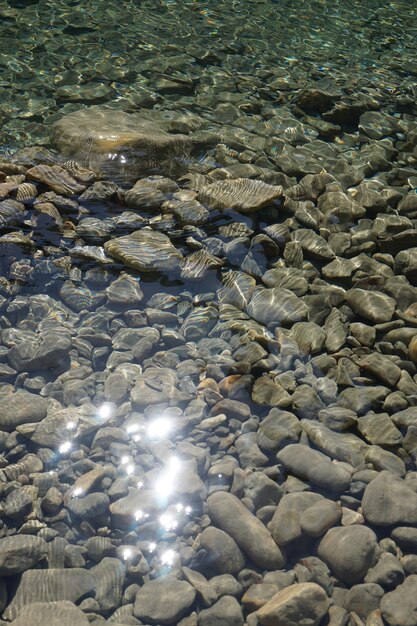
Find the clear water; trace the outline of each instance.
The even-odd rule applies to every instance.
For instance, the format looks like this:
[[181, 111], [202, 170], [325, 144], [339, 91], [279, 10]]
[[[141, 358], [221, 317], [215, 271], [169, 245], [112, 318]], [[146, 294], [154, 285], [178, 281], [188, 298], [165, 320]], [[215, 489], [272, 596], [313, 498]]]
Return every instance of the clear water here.
[[[34, 203], [27, 203], [25, 220], [16, 228], [7, 224], [0, 227], [0, 331], [0, 401], [20, 389], [49, 399], [49, 416], [66, 407], [74, 408], [74, 416], [65, 415], [55, 442], [38, 446], [29, 431], [9, 436], [0, 423], [1, 463], [6, 467], [35, 452], [65, 500], [52, 515], [38, 509], [45, 492], [22, 515], [2, 517], [1, 534], [37, 534], [27, 521], [38, 518], [42, 527], [38, 534], [50, 543], [59, 537], [79, 546], [96, 533], [113, 541], [111, 553], [124, 563], [127, 572], [118, 599], [107, 609], [104, 601], [82, 607], [96, 625], [115, 614], [113, 621], [135, 625], [132, 585], [172, 573], [184, 579], [183, 565], [212, 578], [216, 571], [195, 542], [208, 524], [206, 493], [231, 490], [266, 524], [273, 515], [277, 497], [259, 497], [260, 506], [245, 481], [251, 473], [263, 473], [288, 492], [309, 489], [345, 505], [345, 519], [360, 506], [361, 484], [339, 495], [288, 477], [276, 458], [277, 449], [245, 452], [238, 439], [256, 432], [275, 402], [257, 402], [253, 386], [264, 376], [279, 374], [289, 396], [303, 382], [315, 391], [321, 407], [338, 405], [339, 393], [349, 386], [311, 365], [312, 353], [293, 358], [281, 352], [279, 328], [272, 319], [259, 326], [243, 311], [221, 309], [224, 270], [244, 270], [259, 285], [270, 267], [292, 267], [290, 257], [250, 240], [275, 223], [287, 224], [291, 231], [310, 227], [328, 240], [338, 232], [330, 223], [313, 226], [316, 208], [308, 204], [297, 216], [274, 205], [247, 216], [235, 211], [211, 210], [209, 219], [197, 229], [143, 209], [145, 223], [166, 233], [185, 257], [198, 248], [232, 243], [219, 229], [234, 222], [246, 227], [246, 240], [224, 256], [224, 268], [208, 271], [201, 280], [191, 281], [155, 273], [141, 274], [114, 262], [103, 267], [73, 254], [74, 246], [103, 245], [107, 237], [74, 234], [82, 217], [116, 220], [127, 207], [114, 197], [110, 202], [81, 203], [81, 208], [59, 208], [64, 225], [57, 229], [53, 218], [40, 219]], [[307, 172], [317, 173], [328, 149], [351, 165], [371, 139], [359, 126], [364, 111], [383, 112], [393, 125], [375, 140], [383, 147], [391, 141], [392, 161], [370, 170], [364, 177], [409, 194], [417, 187], [413, 149], [404, 149], [404, 140], [416, 130], [417, 7], [409, 2], [289, 0], [213, 1], [184, 0], [132, 1], [98, 0], [71, 2], [10, 0], [0, 2], [0, 159], [13, 160], [20, 149], [34, 145], [51, 149], [50, 126], [65, 114], [98, 104], [130, 113], [149, 111], [198, 116], [209, 129], [227, 130], [226, 138], [244, 130], [249, 162], [274, 173], [279, 172], [283, 146], [262, 149], [270, 134], [291, 146], [300, 171], [283, 170], [296, 186]], [[8, 370], [13, 345], [55, 328], [67, 331], [73, 346], [64, 361], [49, 368]], [[64, 513], [71, 498], [82, 501], [87, 492], [74, 484], [95, 462], [105, 473], [88, 491], [95, 493], [110, 491], [112, 506], [126, 496], [139, 503], [121, 524], [111, 509], [86, 519], [74, 512]], [[131, 394], [140, 370], [152, 367], [184, 370], [177, 388], [184, 398], [169, 397], [170, 379], [153, 378], [147, 392], [161, 393], [161, 402], [133, 403]], [[195, 175], [248, 161], [225, 141], [226, 154], [213, 145], [194, 151], [188, 168]], [[327, 316], [322, 270], [324, 261], [307, 255], [297, 267], [309, 283], [307, 296], [323, 295], [323, 316], [318, 305], [313, 318], [322, 327]], [[352, 247], [346, 258], [380, 253], [378, 246], [365, 247], [376, 211], [370, 211], [362, 224], [355, 219], [338, 233], [349, 235]], [[124, 272], [138, 283], [144, 294], [140, 304], [118, 306], [109, 301], [107, 287]], [[119, 331], [153, 326], [162, 334], [142, 358], [132, 359], [132, 346], [114, 338]], [[212, 425], [200, 421], [218, 415], [212, 408], [236, 382], [231, 398], [248, 407], [248, 419], [229, 414]], [[333, 289], [359, 286], [370, 291], [384, 289], [382, 277], [360, 267], [353, 279], [328, 279]], [[350, 321], [374, 322], [345, 312], [343, 297], [332, 304], [341, 311], [349, 340], [344, 350], [358, 349], [358, 358], [367, 354], [366, 346], [352, 336]], [[375, 351], [389, 354], [414, 376], [406, 345], [384, 345], [381, 326]], [[347, 113], [334, 113], [333, 104], [302, 106], [300, 92], [330, 92], [330, 99], [345, 104]], [[287, 547], [288, 572], [302, 559], [317, 555], [313, 540]], [[262, 580], [265, 570], [247, 557], [246, 571], [235, 576], [245, 588]], [[238, 349], [249, 344], [263, 356], [231, 363]], [[407, 472], [415, 472], [414, 457], [399, 452], [400, 446], [382, 442], [381, 447], [406, 458]], [[298, 416], [318, 421], [308, 408], [275, 403]], [[352, 387], [382, 384], [354, 370]], [[93, 436], [102, 425], [114, 427], [101, 444], [93, 445]], [[181, 615], [197, 614], [206, 606], [199, 596]], [[246, 622], [255, 625], [249, 604], [237, 595]], [[376, 443], [353, 426], [347, 430], [367, 445]], [[9, 606], [20, 579], [15, 575], [7, 586]], [[190, 460], [198, 450], [207, 456], [189, 471]], [[47, 569], [53, 562], [52, 554], [32, 566]], [[75, 293], [63, 297], [63, 287], [69, 279]], [[404, 392], [406, 406], [414, 406], [413, 391]], [[20, 486], [10, 481], [4, 487], [4, 496]], [[183, 331], [194, 314], [196, 332]], [[15, 230], [33, 242], [12, 240]], [[380, 255], [376, 259], [390, 269], [394, 264]], [[359, 515], [345, 524], [365, 523]], [[87, 571], [96, 561], [84, 556]], [[317, 571], [305, 579], [320, 582]], [[211, 325], [210, 306], [218, 313]], [[345, 192], [360, 181], [343, 184]], [[5, 609], [4, 619], [18, 616]], [[335, 363], [346, 354], [336, 350]], [[417, 284], [410, 273], [404, 282]], [[374, 410], [385, 412], [382, 400]], [[410, 215], [413, 233], [416, 215]], [[390, 535], [382, 529], [377, 538]], [[310, 146], [313, 156], [302, 151]], [[177, 321], [162, 314], [177, 315]], [[200, 481], [194, 490], [189, 483]]]

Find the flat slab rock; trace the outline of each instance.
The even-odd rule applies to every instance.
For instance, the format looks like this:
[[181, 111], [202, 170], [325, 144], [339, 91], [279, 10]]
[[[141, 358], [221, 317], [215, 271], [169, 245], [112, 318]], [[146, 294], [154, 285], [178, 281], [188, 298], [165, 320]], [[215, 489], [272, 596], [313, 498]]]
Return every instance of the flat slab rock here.
[[218, 492], [212, 493], [207, 500], [209, 515], [215, 525], [232, 537], [240, 548], [260, 567], [268, 570], [281, 569], [285, 563], [285, 558], [269, 532], [262, 522], [249, 511], [236, 496], [227, 492]]
[[106, 254], [120, 261], [129, 267], [139, 271], [145, 272], [158, 271], [162, 272], [179, 270], [183, 259], [182, 255], [172, 244], [167, 236], [162, 233], [150, 230], [144, 230], [136, 231], [129, 235], [113, 239], [105, 243], [104, 248]]
[[89, 621], [84, 612], [71, 602], [67, 601], [60, 601], [56, 602], [35, 602], [25, 607], [19, 612], [19, 616], [9, 626], [45, 626], [46, 623], [49, 626], [89, 626]]
[[322, 587], [315, 583], [300, 583], [289, 586], [283, 589], [276, 594], [260, 609], [256, 612], [256, 616], [259, 622], [262, 626], [301, 626], [317, 626], [327, 612], [329, 604], [329, 600], [325, 592]]
[[169, 133], [169, 124], [146, 120], [139, 114], [131, 114], [104, 107], [93, 107], [77, 110], [62, 117], [53, 127], [53, 141], [63, 155], [76, 161], [84, 167], [103, 172], [110, 178], [118, 178], [128, 180], [136, 180], [142, 175], [156, 171], [168, 175], [178, 175], [186, 171], [186, 162], [190, 153], [191, 141], [186, 135]]
[[213, 209], [222, 210], [230, 209], [243, 213], [252, 213], [266, 206], [273, 204], [275, 200], [283, 196], [284, 191], [282, 187], [267, 184], [262, 181], [243, 178], [219, 181], [203, 187], [198, 194], [198, 201]]
[[95, 581], [91, 574], [86, 570], [79, 568], [74, 568], [70, 569], [30, 570], [23, 573], [15, 595], [10, 603], [4, 612], [4, 618], [11, 620], [16, 619], [23, 608], [36, 602], [54, 602], [63, 600], [67, 600], [75, 603], [95, 589]]
[[23, 572], [31, 568], [41, 560], [47, 553], [47, 544], [42, 538], [29, 535], [16, 535], [0, 539], [0, 576], [12, 576]]
[[283, 324], [288, 324], [302, 321], [306, 319], [308, 314], [306, 304], [290, 290], [278, 287], [266, 289], [261, 287], [257, 287], [247, 307], [247, 312], [253, 319], [262, 324], [273, 327]]

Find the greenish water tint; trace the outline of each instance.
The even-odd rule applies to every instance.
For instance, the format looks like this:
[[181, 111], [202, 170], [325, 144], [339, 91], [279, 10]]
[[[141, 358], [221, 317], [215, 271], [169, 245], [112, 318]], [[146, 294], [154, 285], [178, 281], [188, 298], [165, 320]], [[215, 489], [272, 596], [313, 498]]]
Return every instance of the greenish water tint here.
[[383, 92], [388, 103], [392, 95], [407, 89], [414, 81], [417, 74], [415, 47], [417, 28], [417, 8], [408, 2], [326, 2], [288, 1], [185, 1], [116, 2], [96, 0], [89, 2], [40, 2], [1, 2], [0, 7], [0, 113], [2, 146], [16, 147], [25, 143], [47, 143], [49, 124], [60, 114], [94, 103], [105, 103], [126, 110], [152, 106], [205, 113], [210, 106], [207, 97], [214, 92], [244, 92], [252, 102], [263, 96], [273, 103], [284, 93], [328, 77], [354, 93]]

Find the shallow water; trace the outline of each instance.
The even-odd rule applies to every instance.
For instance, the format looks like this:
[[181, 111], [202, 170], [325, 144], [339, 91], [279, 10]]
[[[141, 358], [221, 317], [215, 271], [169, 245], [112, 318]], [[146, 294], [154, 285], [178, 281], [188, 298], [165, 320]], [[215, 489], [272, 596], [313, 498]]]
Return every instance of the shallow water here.
[[[416, 7], [407, 2], [235, 1], [54, 2], [14, 0], [0, 3], [0, 571], [0, 623], [25, 624], [180, 624], [184, 626], [296, 626], [310, 611], [309, 623], [318, 626], [411, 624], [416, 610], [417, 427], [417, 204]], [[93, 117], [82, 133], [56, 130], [55, 123], [82, 108]], [[112, 129], [113, 109], [137, 116], [126, 140], [121, 121]], [[171, 164], [159, 146], [169, 145]]]

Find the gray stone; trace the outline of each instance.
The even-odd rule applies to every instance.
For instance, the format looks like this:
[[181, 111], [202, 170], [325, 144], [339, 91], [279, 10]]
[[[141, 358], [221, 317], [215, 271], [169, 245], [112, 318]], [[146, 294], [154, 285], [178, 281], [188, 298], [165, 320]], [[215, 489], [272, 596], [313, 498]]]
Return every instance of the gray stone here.
[[165, 234], [155, 231], [143, 229], [122, 237], [112, 239], [105, 243], [104, 248], [106, 254], [119, 260], [127, 266], [142, 272], [150, 272], [155, 271], [166, 272], [179, 270], [182, 259], [182, 254], [177, 251]]
[[89, 621], [86, 615], [74, 603], [67, 601], [60, 601], [56, 602], [35, 602], [25, 607], [19, 612], [19, 616], [9, 626], [45, 626], [46, 623], [49, 626], [89, 626]]
[[362, 501], [362, 508], [363, 514], [367, 522], [379, 526], [385, 526], [399, 524], [413, 524], [417, 523], [417, 493], [410, 488], [401, 478], [392, 474], [388, 471], [382, 471], [377, 477], [368, 484], [365, 490]]
[[301, 425], [311, 442], [325, 454], [331, 458], [340, 461], [346, 462], [353, 466], [356, 466], [364, 462], [364, 456], [368, 446], [358, 437], [352, 433], [344, 433], [336, 432], [318, 422], [311, 420], [302, 420]]
[[403, 567], [399, 559], [392, 554], [383, 552], [375, 566], [368, 570], [368, 572], [365, 578], [365, 582], [370, 583], [376, 583], [386, 590], [392, 590], [404, 581], [405, 575]]
[[365, 621], [369, 614], [373, 611], [379, 608], [380, 602], [384, 594], [383, 588], [377, 584], [373, 583], [357, 584], [350, 588], [346, 596], [344, 607], [350, 612], [355, 612], [361, 619]]
[[121, 603], [126, 576], [126, 569], [124, 564], [118, 559], [109, 557], [105, 557], [101, 562], [90, 570], [96, 584], [95, 597], [100, 606], [101, 610], [107, 611], [116, 609]]
[[28, 535], [16, 535], [0, 539], [0, 576], [9, 576], [21, 573], [31, 568], [39, 562], [47, 554], [47, 544], [42, 538]]
[[44, 331], [34, 339], [18, 343], [9, 350], [8, 356], [9, 364], [18, 371], [30, 371], [46, 369], [57, 367], [67, 360], [71, 346], [71, 337], [67, 329], [55, 327]]
[[38, 395], [32, 394], [25, 391], [18, 390], [15, 393], [3, 396], [0, 400], [0, 429], [7, 432], [12, 432], [19, 425], [27, 423], [38, 422], [46, 416], [48, 404], [46, 399]]
[[272, 519], [268, 526], [274, 539], [279, 546], [284, 546], [301, 538], [302, 536], [301, 522], [303, 512], [318, 503], [325, 501], [322, 495], [310, 492], [299, 492], [297, 493], [289, 493], [285, 494], [279, 503]]
[[381, 602], [380, 608], [383, 619], [391, 626], [414, 626], [417, 622], [417, 574], [406, 577], [405, 581], [394, 590], [386, 594]]
[[323, 560], [338, 579], [348, 584], [355, 584], [361, 582], [369, 569], [374, 564], [377, 548], [377, 540], [374, 532], [365, 526], [352, 526], [332, 528], [328, 531], [318, 545], [318, 556]]
[[267, 326], [275, 327], [282, 324], [288, 324], [305, 320], [307, 317], [307, 308], [303, 300], [299, 298], [292, 292], [283, 288], [275, 288], [265, 289], [257, 286], [247, 307], [247, 313], [255, 320]]
[[328, 530], [339, 522], [342, 516], [342, 507], [337, 503], [326, 499], [322, 499], [305, 510], [301, 515], [301, 519], [300, 523], [302, 532], [312, 537], [320, 537]]
[[74, 497], [69, 500], [67, 507], [70, 511], [79, 517], [93, 520], [107, 512], [110, 503], [110, 499], [106, 493], [99, 492], [87, 493], [84, 497]]
[[361, 316], [376, 324], [390, 321], [394, 313], [396, 305], [395, 300], [382, 292], [374, 291], [370, 291], [363, 289], [356, 288], [349, 290], [346, 294], [346, 301], [356, 314]]
[[389, 415], [386, 413], [367, 413], [367, 414], [359, 418], [357, 423], [357, 427], [359, 431], [367, 441], [374, 445], [379, 445], [383, 447], [391, 447], [400, 445], [402, 440], [401, 432], [397, 429]]
[[207, 556], [208, 566], [213, 568], [222, 574], [235, 574], [241, 571], [245, 564], [244, 556], [234, 540], [228, 534], [221, 530], [211, 526], [205, 528], [199, 537], [199, 546], [207, 552]]
[[198, 617], [198, 626], [243, 626], [244, 620], [241, 607], [238, 601], [233, 596], [224, 596], [212, 606], [199, 612]]
[[407, 527], [397, 527], [391, 532], [391, 537], [401, 549], [404, 553], [405, 552], [417, 553], [417, 528]]
[[154, 624], [174, 624], [183, 617], [189, 607], [193, 604], [196, 594], [196, 590], [186, 581], [178, 580], [171, 576], [166, 576], [146, 582], [138, 591], [136, 594], [134, 605], [134, 616], [143, 622], [148, 622]]
[[236, 496], [226, 492], [216, 492], [207, 499], [209, 514], [214, 523], [233, 538], [241, 549], [260, 567], [267, 569], [281, 569], [285, 563], [285, 559], [266, 527], [244, 506]]
[[324, 590], [318, 585], [314, 583], [298, 583], [290, 586], [280, 591], [274, 596], [260, 609], [256, 613], [257, 621], [263, 626], [311, 626], [317, 626], [327, 612], [329, 604], [329, 600]]
[[94, 579], [88, 571], [78, 568], [70, 569], [31, 570], [24, 572], [17, 589], [16, 593], [11, 602], [7, 607], [4, 613], [5, 618], [11, 620], [15, 619], [19, 614], [22, 608], [35, 602], [54, 602], [62, 600], [68, 600], [74, 603], [95, 589]]
[[295, 415], [287, 411], [281, 410], [277, 408], [273, 408], [265, 418], [260, 423], [257, 433], [257, 442], [261, 449], [268, 451], [277, 450], [290, 443], [294, 443], [298, 442], [301, 431], [301, 427], [299, 421]]
[[340, 493], [347, 489], [351, 481], [351, 475], [343, 468], [333, 463], [325, 455], [302, 444], [291, 444], [286, 447], [277, 454], [278, 461], [284, 465], [287, 469], [298, 477], [305, 479], [320, 488]]

